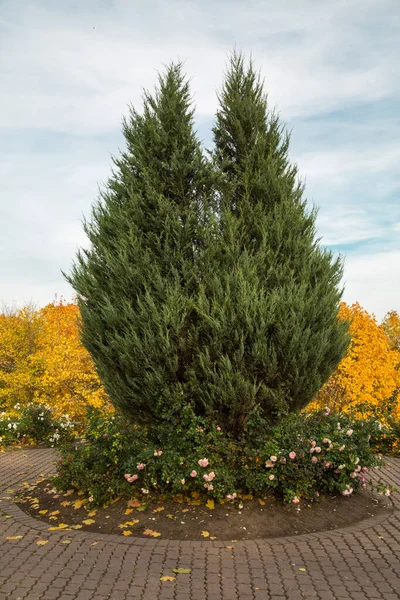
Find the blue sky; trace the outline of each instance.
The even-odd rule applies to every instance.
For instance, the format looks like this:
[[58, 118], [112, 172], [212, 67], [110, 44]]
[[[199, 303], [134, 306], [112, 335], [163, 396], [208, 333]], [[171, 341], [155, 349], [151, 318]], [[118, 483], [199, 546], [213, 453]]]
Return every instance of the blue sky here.
[[78, 246], [86, 244], [80, 221], [97, 197], [98, 184], [106, 180], [110, 170], [110, 158], [123, 144], [119, 125], [130, 101], [139, 109], [143, 87], [153, 89], [158, 71], [171, 60], [183, 60], [192, 83], [198, 133], [207, 146], [211, 140], [210, 133], [227, 56], [234, 46], [251, 55], [264, 77], [271, 107], [276, 107], [292, 132], [292, 159], [298, 163], [309, 201], [319, 206], [318, 233], [325, 245], [345, 255], [345, 301], [358, 302], [380, 319], [391, 309], [400, 311], [400, 64], [400, 6], [398, 0], [263, 0], [223, 0], [117, 1], [0, 0], [0, 215], [2, 226], [0, 260], [1, 302], [7, 306], [32, 302], [40, 306], [52, 301], [55, 293], [69, 299], [73, 294], [60, 272], [69, 269]]

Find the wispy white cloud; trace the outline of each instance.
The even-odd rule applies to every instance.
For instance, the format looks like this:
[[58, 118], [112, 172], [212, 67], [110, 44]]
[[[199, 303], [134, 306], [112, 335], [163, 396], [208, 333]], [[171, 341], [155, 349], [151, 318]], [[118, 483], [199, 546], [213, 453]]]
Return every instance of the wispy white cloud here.
[[[369, 311], [374, 313], [380, 321], [390, 309], [399, 310], [399, 304], [392, 300], [400, 297], [400, 249], [388, 252], [381, 252], [374, 254], [366, 253], [356, 256], [348, 256], [345, 262], [345, 289], [344, 300], [350, 303], [358, 301]], [[391, 303], [385, 302], [385, 299], [392, 299]]]
[[321, 206], [317, 223], [324, 243], [346, 251], [350, 248], [346, 269], [347, 294], [380, 314], [392, 308], [400, 309], [398, 291], [394, 285], [386, 286], [382, 277], [392, 280], [399, 274], [395, 262], [399, 248], [400, 202], [399, 149], [400, 121], [396, 109], [400, 94], [398, 63], [400, 23], [398, 0], [289, 0], [279, 3], [251, 0], [245, 4], [236, 0], [211, 1], [173, 0], [167, 3], [151, 0], [145, 4], [129, 0], [70, 2], [59, 0], [2, 0], [0, 11], [0, 126], [3, 143], [0, 149], [0, 216], [8, 225], [2, 235], [0, 258], [1, 296], [7, 301], [35, 298], [41, 304], [51, 299], [55, 291], [68, 295], [69, 288], [61, 276], [60, 269], [68, 270], [76, 247], [85, 242], [80, 223], [97, 194], [97, 183], [106, 180], [110, 169], [110, 152], [115, 153], [122, 141], [119, 131], [121, 115], [127, 112], [128, 102], [139, 107], [143, 88], [153, 88], [158, 70], [171, 60], [184, 60], [192, 83], [200, 132], [209, 143], [213, 115], [228, 51], [235, 46], [252, 54], [265, 79], [271, 107], [277, 105], [283, 118], [293, 125], [293, 155], [307, 184], [307, 196]]

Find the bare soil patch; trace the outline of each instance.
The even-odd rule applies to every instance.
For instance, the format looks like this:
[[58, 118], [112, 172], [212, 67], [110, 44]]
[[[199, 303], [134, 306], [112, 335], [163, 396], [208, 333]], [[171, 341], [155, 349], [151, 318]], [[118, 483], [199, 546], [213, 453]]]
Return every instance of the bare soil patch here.
[[125, 536], [144, 537], [148, 536], [178, 540], [203, 540], [208, 539], [224, 541], [290, 536], [345, 527], [390, 510], [390, 503], [386, 498], [363, 491], [349, 497], [335, 496], [325, 496], [311, 502], [303, 501], [298, 505], [287, 505], [271, 496], [256, 500], [239, 501], [220, 504], [216, 503], [213, 509], [196, 499], [189, 502], [151, 502], [147, 505], [135, 500], [130, 507], [126, 500], [120, 499], [106, 507], [95, 510], [83, 497], [72, 491], [62, 494], [55, 493], [49, 481], [39, 481], [36, 485], [22, 491], [16, 500], [22, 510], [33, 517], [48, 523], [49, 527], [67, 531], [72, 529]]

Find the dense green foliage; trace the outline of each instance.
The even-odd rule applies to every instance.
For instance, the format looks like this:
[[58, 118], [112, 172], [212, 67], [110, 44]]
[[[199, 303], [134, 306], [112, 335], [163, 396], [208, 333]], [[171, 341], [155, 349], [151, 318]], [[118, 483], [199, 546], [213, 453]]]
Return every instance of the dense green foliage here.
[[366, 486], [365, 471], [380, 463], [369, 448], [369, 438], [375, 427], [375, 423], [352, 422], [347, 415], [327, 415], [323, 414], [293, 415], [283, 418], [280, 424], [266, 431], [265, 422], [257, 411], [251, 413], [242, 436], [235, 440], [212, 421], [197, 416], [187, 407], [174, 422], [166, 422], [151, 432], [145, 427], [129, 425], [123, 418], [117, 417], [108, 423], [101, 419], [90, 418], [86, 444], [67, 448], [63, 451], [54, 483], [58, 489], [65, 491], [75, 488], [91, 499], [93, 506], [108, 503], [117, 496], [136, 497], [146, 500], [153, 498], [189, 497], [194, 493], [205, 499], [234, 499], [247, 494], [261, 495], [272, 492], [289, 503], [301, 498], [313, 498], [320, 493], [335, 492], [348, 495], [362, 486]]
[[132, 110], [123, 127], [127, 148], [115, 162], [116, 169], [85, 227], [92, 246], [80, 254], [69, 279], [78, 294], [83, 325], [82, 342], [91, 353], [111, 401], [134, 422], [155, 425], [170, 417], [177, 419], [185, 406], [190, 405], [197, 417], [209, 417], [239, 438], [250, 412], [259, 407], [266, 419], [275, 422], [278, 416], [305, 407], [341, 360], [347, 344], [347, 324], [337, 320], [341, 266], [315, 239], [315, 212], [308, 212], [296, 168], [288, 159], [289, 137], [276, 115], [268, 111], [263, 86], [251, 67], [246, 67], [241, 57], [233, 56], [222, 92], [214, 130], [215, 150], [210, 163], [205, 159], [194, 131], [189, 88], [179, 65], [169, 67], [154, 96], [145, 93], [142, 115]]

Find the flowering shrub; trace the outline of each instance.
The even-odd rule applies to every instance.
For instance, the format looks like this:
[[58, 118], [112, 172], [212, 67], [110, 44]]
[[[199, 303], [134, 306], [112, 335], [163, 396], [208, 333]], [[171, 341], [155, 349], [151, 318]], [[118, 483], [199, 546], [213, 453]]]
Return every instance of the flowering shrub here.
[[279, 426], [268, 429], [259, 412], [254, 411], [244, 428], [242, 439], [235, 441], [224, 433], [223, 426], [195, 416], [189, 406], [182, 411], [179, 423], [166, 421], [152, 430], [128, 425], [117, 415], [108, 424], [93, 413], [88, 430], [86, 445], [64, 448], [54, 483], [59, 490], [67, 490], [73, 487], [84, 493], [94, 505], [105, 504], [118, 495], [129, 497], [194, 497], [204, 496], [216, 500], [231, 500], [248, 495], [261, 495], [270, 491], [286, 501], [296, 503], [302, 498], [313, 498], [322, 493], [340, 493], [346, 496], [367, 485], [365, 473], [380, 462], [371, 452], [369, 442], [375, 426], [372, 422], [352, 421], [348, 415], [332, 415], [327, 412], [316, 414], [291, 415], [283, 419]]
[[43, 442], [53, 446], [72, 440], [74, 436], [73, 429], [74, 425], [70, 420], [68, 415], [64, 415], [56, 420], [50, 407], [44, 405], [29, 403], [26, 407], [22, 407], [18, 404], [14, 405], [13, 410], [9, 412], [4, 412], [0, 413], [0, 447], [17, 443], [22, 443], [26, 444]]

